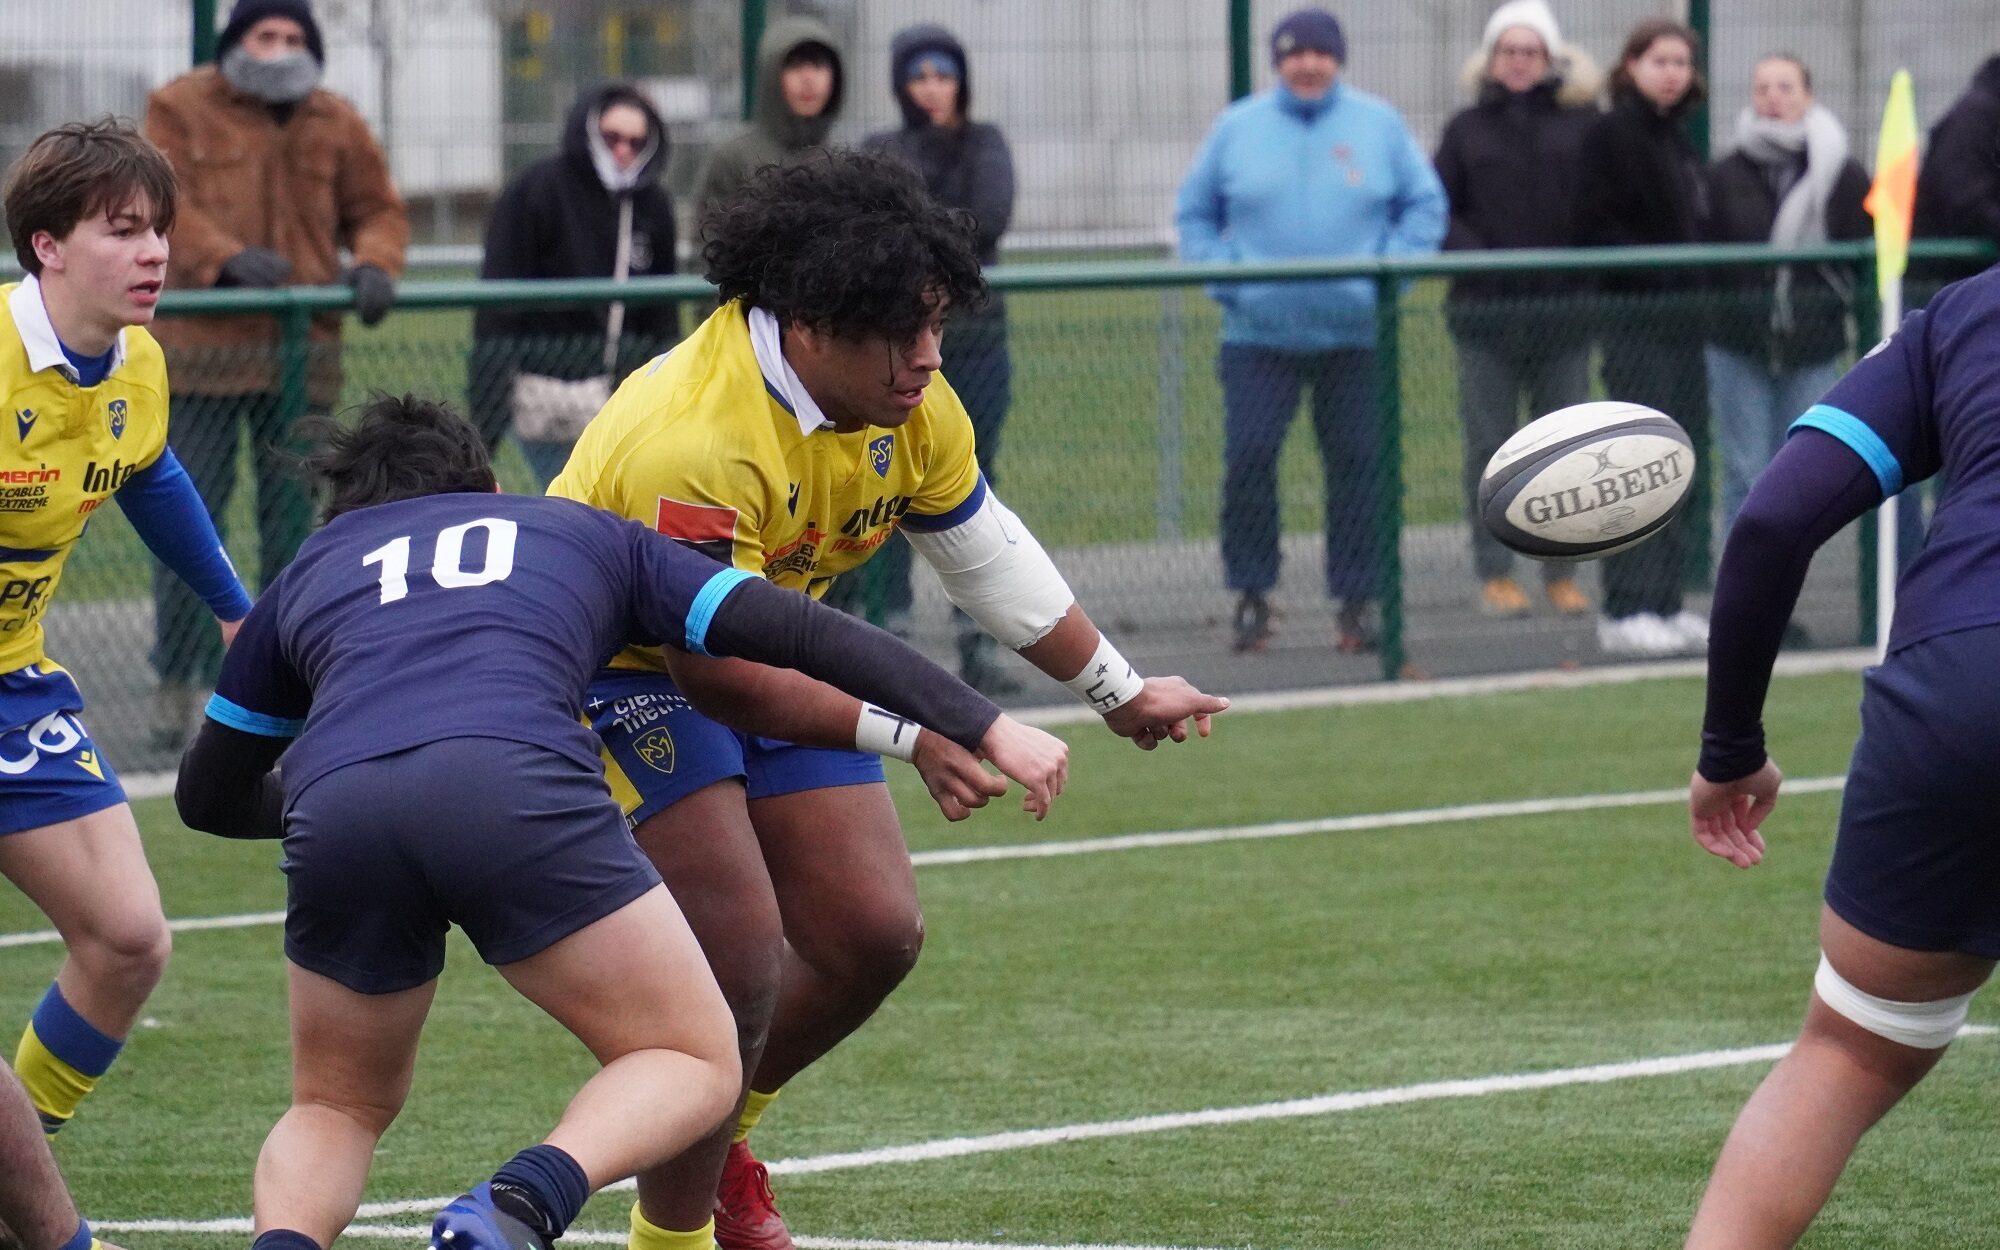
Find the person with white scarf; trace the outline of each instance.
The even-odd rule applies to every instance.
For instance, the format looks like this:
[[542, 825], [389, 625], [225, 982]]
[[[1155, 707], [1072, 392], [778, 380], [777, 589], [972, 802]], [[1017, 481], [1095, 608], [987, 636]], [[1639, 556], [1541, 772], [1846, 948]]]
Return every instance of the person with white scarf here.
[[[1853, 271], [1840, 265], [1795, 265], [1766, 269], [1750, 268], [1719, 276], [1721, 309], [1711, 320], [1705, 352], [1711, 407], [1722, 464], [1724, 524], [1733, 522], [1756, 478], [1777, 452], [1789, 424], [1831, 388], [1854, 341], [1852, 318]], [[1868, 175], [1851, 156], [1848, 135], [1830, 111], [1814, 102], [1808, 68], [1792, 55], [1769, 55], [1756, 63], [1750, 105], [1737, 118], [1735, 148], [1708, 170], [1710, 218], [1706, 235], [1714, 243], [1769, 243], [1783, 249], [1868, 236], [1872, 225], [1862, 206], [1868, 187]]]

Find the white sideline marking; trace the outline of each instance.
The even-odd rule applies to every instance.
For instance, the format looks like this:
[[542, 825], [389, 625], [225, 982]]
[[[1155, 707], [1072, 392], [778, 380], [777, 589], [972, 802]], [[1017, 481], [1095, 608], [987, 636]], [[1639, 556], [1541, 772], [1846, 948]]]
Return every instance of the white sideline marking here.
[[[1507, 692], [1574, 689], [1673, 678], [1697, 678], [1706, 676], [1706, 659], [1691, 659], [1575, 669], [1551, 669], [1483, 677], [1415, 680], [1354, 686], [1321, 687], [1232, 696], [1230, 712], [1245, 713], [1411, 702], [1442, 698], [1478, 696]], [[1774, 665], [1774, 676], [1794, 676], [1857, 671], [1877, 661], [1873, 649], [1857, 648], [1781, 655]], [[1094, 722], [1098, 714], [1081, 704], [1058, 704], [1016, 710], [1011, 714], [1021, 722], [1039, 727]], [[173, 793], [175, 773], [159, 772], [120, 776], [129, 798], [167, 797]]]
[[[1295, 837], [1326, 833], [1359, 832], [1512, 817], [1569, 813], [1677, 803], [1686, 800], [1685, 788], [1491, 802], [1328, 818], [1110, 836], [1100, 838], [937, 850], [912, 853], [912, 864], [923, 867], [1008, 860], [1051, 858], [1097, 853]], [[284, 912], [266, 912], [168, 921], [171, 932], [183, 932], [282, 924]], [[1786, 779], [1783, 792], [1794, 795], [1836, 791], [1844, 785], [1843, 776]], [[0, 935], [0, 948], [59, 943], [61, 936], [51, 929]]]
[[[795, 1236], [793, 1240], [801, 1250], [1204, 1250], [1194, 1247], [1143, 1246], [1088, 1243], [1068, 1245], [963, 1241], [891, 1240], [858, 1238]], [[386, 1239], [428, 1239], [429, 1226], [372, 1224], [353, 1224], [341, 1236]], [[571, 1229], [562, 1238], [562, 1245], [626, 1245], [629, 1234], [623, 1231], [598, 1231]], [[97, 1228], [123, 1231], [111, 1225], [93, 1225]], [[250, 1222], [245, 1219], [243, 1231], [248, 1231]]]
[[[174, 933], [252, 927], [281, 924], [285, 918], [285, 912], [277, 911], [169, 920], [168, 929]], [[4, 934], [0, 934], [0, 948], [60, 943], [60, 935], [51, 929]]]
[[[1536, 1072], [1430, 1082], [1266, 1103], [935, 1140], [906, 1145], [773, 1161], [767, 1165], [773, 1175], [798, 1175], [971, 1156], [1074, 1142], [1214, 1126], [1328, 1115], [1382, 1107], [1665, 1076], [1775, 1061], [1789, 1052], [1791, 1042]], [[201, 1221], [154, 1220], [98, 1223], [93, 1226], [105, 1232], [248, 1232], [248, 1218]], [[857, 1247], [861, 1250], [954, 1250], [962, 1245], [977, 1250], [1028, 1250], [985, 1243], [871, 1241], [798, 1238], [799, 1244], [811, 1250]], [[435, 1210], [452, 1199], [441, 1197], [363, 1204], [356, 1217], [363, 1220]], [[579, 1231], [564, 1235], [583, 1244], [618, 1244], [626, 1234]], [[370, 1236], [422, 1235], [425, 1230], [394, 1228], [363, 1232], [359, 1225], [349, 1233]], [[1994, 1035], [2000, 1028], [1970, 1024], [1961, 1030], [1961, 1037]], [[634, 1183], [626, 1180], [606, 1190], [631, 1190]], [[1140, 1250], [1144, 1248], [1104, 1247], [1099, 1250]]]

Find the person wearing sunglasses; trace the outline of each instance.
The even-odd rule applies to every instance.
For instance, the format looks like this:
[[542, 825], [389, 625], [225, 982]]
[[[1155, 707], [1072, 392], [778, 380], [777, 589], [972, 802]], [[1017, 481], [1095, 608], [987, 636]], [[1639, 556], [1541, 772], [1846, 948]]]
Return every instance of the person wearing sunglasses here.
[[[676, 265], [674, 206], [662, 179], [671, 146], [656, 108], [635, 86], [609, 82], [583, 91], [568, 114], [559, 151], [529, 166], [502, 191], [488, 220], [481, 278], [617, 278], [674, 273]], [[491, 452], [511, 430], [542, 486], [560, 471], [578, 434], [630, 368], [670, 347], [680, 336], [678, 303], [610, 304], [549, 307], [485, 307], [475, 314], [469, 405]]]

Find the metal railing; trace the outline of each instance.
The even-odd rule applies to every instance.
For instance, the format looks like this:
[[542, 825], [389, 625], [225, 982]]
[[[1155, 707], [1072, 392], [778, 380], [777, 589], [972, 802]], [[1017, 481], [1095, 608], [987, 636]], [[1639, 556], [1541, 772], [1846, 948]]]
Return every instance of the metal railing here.
[[[1362, 279], [1375, 283], [1374, 392], [1387, 488], [1375, 537], [1386, 574], [1381, 606], [1381, 673], [1390, 680], [1403, 672], [1406, 659], [1402, 557], [1403, 497], [1403, 294], [1412, 282], [1425, 279], [1536, 273], [1604, 274], [1637, 271], [1767, 268], [1783, 264], [1841, 266], [1854, 274], [1855, 319], [1865, 342], [1876, 323], [1874, 246], [1863, 241], [1778, 250], [1757, 244], [1478, 252], [1354, 259], [1202, 264], [1138, 261], [999, 266], [987, 273], [993, 290], [1008, 293], [1160, 289], [1175, 295], [1163, 301], [1160, 325], [1157, 535], [1179, 537], [1183, 398], [1179, 370], [1187, 332], [1177, 296], [1178, 289], [1207, 284]], [[714, 290], [699, 278], [681, 276], [616, 282], [608, 279], [410, 282], [399, 288], [398, 311], [567, 306], [622, 301], [628, 304], [712, 300]], [[291, 420], [307, 412], [308, 328], [313, 315], [350, 309], [353, 293], [343, 285], [252, 290], [169, 291], [161, 302], [161, 315], [276, 315], [281, 331], [278, 349], [281, 420]], [[1917, 260], [1978, 262], [1994, 257], [1990, 243], [1918, 240], [1911, 252]], [[1860, 578], [1866, 604], [1872, 604], [1872, 561], [1865, 550]], [[1873, 547], [1872, 527], [1864, 526], [1863, 548]], [[1863, 607], [1863, 634], [1872, 638], [1872, 623]]]

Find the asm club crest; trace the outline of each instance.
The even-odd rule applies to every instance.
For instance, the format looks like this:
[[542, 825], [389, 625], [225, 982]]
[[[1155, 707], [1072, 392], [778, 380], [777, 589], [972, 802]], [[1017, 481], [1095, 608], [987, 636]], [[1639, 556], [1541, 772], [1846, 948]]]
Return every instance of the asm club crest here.
[[122, 439], [122, 435], [126, 428], [127, 416], [127, 401], [121, 398], [112, 400], [107, 405], [111, 432], [114, 438]]
[[894, 443], [894, 434], [889, 434], [872, 441], [868, 447], [871, 466], [879, 477], [886, 478], [891, 462]]

